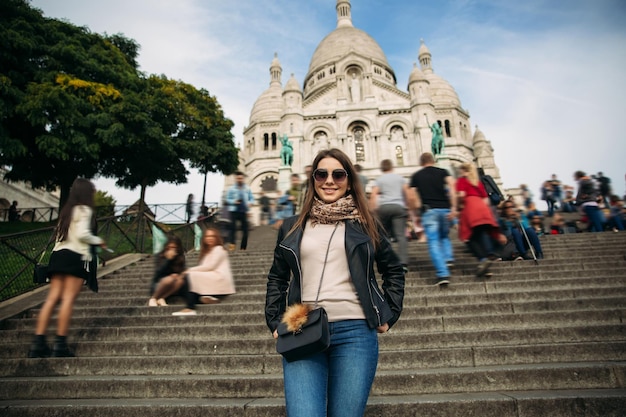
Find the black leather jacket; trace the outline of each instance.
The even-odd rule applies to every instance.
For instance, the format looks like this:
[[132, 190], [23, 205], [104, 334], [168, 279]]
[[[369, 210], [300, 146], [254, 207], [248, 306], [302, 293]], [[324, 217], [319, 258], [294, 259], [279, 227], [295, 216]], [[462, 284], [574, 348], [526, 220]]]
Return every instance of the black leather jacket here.
[[[390, 243], [381, 230], [381, 236], [378, 250], [374, 253], [374, 247], [370, 238], [363, 230], [358, 222], [347, 220], [345, 224], [345, 246], [351, 278], [365, 314], [366, 320], [370, 328], [375, 328], [386, 323], [391, 327], [398, 319], [402, 310], [404, 291], [404, 272], [399, 259], [391, 247]], [[301, 301], [302, 275], [300, 257], [300, 245], [304, 229], [300, 228], [286, 236], [298, 217], [292, 217], [285, 220], [279, 230], [273, 264], [268, 275], [265, 312], [267, 325], [272, 332], [276, 329], [287, 306]], [[374, 271], [374, 261], [383, 278], [382, 293], [378, 286]]]

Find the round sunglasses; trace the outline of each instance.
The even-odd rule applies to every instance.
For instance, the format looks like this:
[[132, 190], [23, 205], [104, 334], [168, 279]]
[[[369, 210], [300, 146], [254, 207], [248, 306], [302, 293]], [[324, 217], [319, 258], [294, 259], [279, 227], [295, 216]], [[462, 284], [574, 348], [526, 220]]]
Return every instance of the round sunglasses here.
[[[345, 181], [348, 175], [347, 171], [343, 169], [334, 169], [331, 174], [334, 181], [339, 183]], [[326, 181], [328, 177], [329, 173], [327, 169], [316, 169], [313, 174], [314, 179], [319, 182]]]

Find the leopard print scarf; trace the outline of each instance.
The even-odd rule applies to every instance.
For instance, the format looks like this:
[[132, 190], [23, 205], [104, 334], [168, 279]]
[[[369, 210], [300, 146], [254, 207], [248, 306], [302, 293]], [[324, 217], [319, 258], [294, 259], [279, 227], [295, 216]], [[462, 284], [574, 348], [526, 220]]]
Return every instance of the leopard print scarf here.
[[332, 203], [327, 204], [317, 197], [314, 197], [313, 205], [309, 216], [312, 225], [321, 224], [334, 224], [347, 219], [352, 220], [362, 221], [362, 218], [357, 208], [351, 195], [347, 195]]

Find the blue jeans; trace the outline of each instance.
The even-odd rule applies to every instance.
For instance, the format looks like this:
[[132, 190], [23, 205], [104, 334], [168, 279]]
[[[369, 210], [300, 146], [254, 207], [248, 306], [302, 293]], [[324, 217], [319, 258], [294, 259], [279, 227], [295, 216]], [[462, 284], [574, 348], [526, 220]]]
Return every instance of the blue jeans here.
[[622, 231], [624, 230], [624, 223], [621, 214], [616, 214], [609, 219], [609, 224], [612, 228], [616, 228], [617, 230]]
[[[524, 255], [529, 248], [526, 239], [521, 231], [517, 228], [512, 228], [512, 237], [515, 244], [517, 250], [520, 255]], [[524, 229], [529, 241], [533, 248], [536, 255], [543, 255], [541, 244], [536, 232], [532, 227], [528, 227]]]
[[378, 360], [378, 337], [375, 329], [370, 329], [365, 320], [346, 320], [329, 323], [331, 339], [331, 345], [326, 351], [290, 363], [283, 359], [283, 368], [287, 417], [359, 417], [363, 416], [375, 374]]
[[428, 209], [422, 216], [422, 226], [424, 227], [430, 256], [435, 268], [437, 278], [446, 278], [450, 276], [449, 270], [446, 263], [454, 260], [451, 242], [449, 238], [450, 221], [447, 216], [451, 213], [449, 209]]
[[588, 218], [589, 226], [589, 231], [594, 232], [602, 232], [604, 229], [603, 225], [604, 221], [603, 214], [598, 206], [592, 205], [584, 205], [583, 209]]

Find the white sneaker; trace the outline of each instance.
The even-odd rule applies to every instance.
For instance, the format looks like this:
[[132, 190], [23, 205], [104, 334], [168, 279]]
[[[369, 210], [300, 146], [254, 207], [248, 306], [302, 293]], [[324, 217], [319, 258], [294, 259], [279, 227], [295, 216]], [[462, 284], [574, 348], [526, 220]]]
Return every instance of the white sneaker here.
[[183, 310], [172, 313], [173, 316], [192, 316], [197, 315], [197, 312], [195, 310], [187, 309], [183, 309]]
[[157, 300], [154, 298], [150, 298], [148, 302], [148, 306], [152, 307], [156, 307], [157, 305]]

